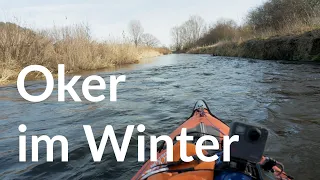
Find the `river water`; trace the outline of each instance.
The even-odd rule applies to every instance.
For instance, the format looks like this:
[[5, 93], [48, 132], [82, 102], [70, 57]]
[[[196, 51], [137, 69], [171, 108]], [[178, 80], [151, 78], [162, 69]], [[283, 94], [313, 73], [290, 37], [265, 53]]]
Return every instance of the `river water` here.
[[[133, 65], [113, 71], [86, 73], [99, 75], [109, 82], [109, 76], [124, 74], [128, 77], [125, 83], [120, 83], [118, 87], [118, 102], [109, 102], [109, 90], [95, 92], [95, 94], [105, 94], [107, 99], [98, 103], [93, 103], [86, 101], [74, 102], [68, 94], [66, 102], [57, 102], [57, 88], [46, 101], [38, 103], [27, 102], [19, 94], [15, 85], [0, 87], [0, 179], [130, 179], [140, 167], [142, 163], [137, 163], [137, 132], [134, 132], [124, 163], [117, 163], [108, 142], [105, 153], [100, 163], [94, 163], [88, 145], [82, 125], [91, 125], [95, 136], [99, 141], [106, 125], [112, 125], [119, 137], [123, 136], [127, 125], [145, 124], [147, 135], [161, 135], [170, 133], [184, 120], [190, 115], [194, 104], [199, 99], [206, 100], [212, 112], [226, 122], [230, 123], [234, 120], [260, 125], [269, 129], [269, 139], [265, 154], [271, 156], [284, 163], [287, 172], [298, 179], [318, 179], [320, 175], [320, 108], [320, 66], [316, 64], [299, 64], [282, 61], [266, 61], [237, 58], [217, 57], [206, 55], [185, 55], [170, 55], [149, 59], [149, 63]], [[60, 155], [59, 142], [54, 153], [55, 162], [51, 163], [45, 162], [45, 144], [39, 144], [39, 162], [31, 162], [31, 135], [45, 135], [52, 137], [56, 135], [64, 135], [69, 141], [69, 163], [60, 162]], [[18, 137], [19, 135], [18, 126], [23, 123], [27, 125], [27, 162], [19, 163]], [[28, 92], [37, 94], [43, 92], [45, 85], [44, 81], [30, 81], [26, 83]], [[80, 96], [83, 78], [74, 87]]]

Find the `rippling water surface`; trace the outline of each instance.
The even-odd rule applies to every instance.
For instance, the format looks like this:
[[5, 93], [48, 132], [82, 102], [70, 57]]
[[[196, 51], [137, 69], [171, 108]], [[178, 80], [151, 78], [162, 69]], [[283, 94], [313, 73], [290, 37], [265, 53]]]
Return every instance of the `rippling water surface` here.
[[[82, 125], [91, 125], [96, 138], [100, 139], [106, 125], [113, 125], [118, 137], [122, 137], [125, 131], [126, 126], [130, 124], [135, 125], [142, 123], [146, 126], [146, 134], [167, 134], [176, 128], [178, 124], [189, 116], [196, 100], [205, 99], [209, 105], [212, 112], [228, 123], [234, 120], [242, 121], [267, 127], [270, 131], [269, 139], [266, 154], [284, 163], [287, 171], [298, 179], [318, 179], [320, 175], [320, 108], [320, 66], [315, 64], [293, 64], [284, 62], [252, 60], [237, 58], [215, 57], [204, 55], [169, 55], [156, 58], [147, 64], [134, 65], [111, 72], [96, 72], [90, 73], [102, 76], [108, 83], [110, 75], [126, 74], [127, 78], [126, 82], [118, 85], [118, 102], [109, 102], [109, 90], [94, 93], [99, 94], [104, 93], [107, 97], [103, 102], [93, 103], [87, 101], [73, 102], [70, 96], [66, 96], [68, 102], [57, 102], [57, 89], [55, 89], [50, 98], [40, 103], [33, 103], [23, 100], [15, 86], [0, 87], [0, 179], [128, 179], [134, 175], [141, 165], [137, 160], [137, 133], [133, 135], [125, 162], [117, 163], [109, 143], [107, 147], [101, 163], [93, 163]], [[44, 135], [52, 136], [60, 134], [66, 136], [69, 142], [69, 163], [60, 162], [59, 146], [55, 148], [55, 162], [51, 163], [45, 162], [44, 144], [40, 144], [39, 155], [39, 162], [31, 163], [31, 135]], [[28, 128], [26, 134], [28, 138], [27, 163], [18, 163], [18, 126], [22, 123], [26, 124]], [[27, 85], [28, 92], [41, 93], [45, 86], [44, 81], [29, 81]], [[75, 86], [76, 91], [81, 94], [82, 79]]]

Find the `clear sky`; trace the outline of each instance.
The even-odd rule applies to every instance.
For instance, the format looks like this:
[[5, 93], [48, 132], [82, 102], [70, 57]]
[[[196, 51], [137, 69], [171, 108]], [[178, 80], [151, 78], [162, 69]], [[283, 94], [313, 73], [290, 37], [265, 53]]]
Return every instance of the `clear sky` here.
[[249, 10], [263, 3], [266, 0], [89, 0], [54, 0], [0, 0], [0, 21], [10, 21], [17, 19], [20, 24], [34, 28], [40, 29], [45, 28], [49, 28], [53, 26], [64, 26], [79, 23], [85, 23], [89, 24], [93, 37], [101, 39], [106, 39], [110, 37], [117, 37], [121, 36], [123, 31], [127, 31], [129, 20], [140, 20], [144, 28], [145, 32], [150, 33], [157, 37], [163, 44], [168, 45], [171, 43], [170, 31], [171, 27], [178, 25], [189, 18], [190, 15], [198, 15], [204, 18], [207, 24], [212, 23], [221, 18], [231, 18], [240, 24]]

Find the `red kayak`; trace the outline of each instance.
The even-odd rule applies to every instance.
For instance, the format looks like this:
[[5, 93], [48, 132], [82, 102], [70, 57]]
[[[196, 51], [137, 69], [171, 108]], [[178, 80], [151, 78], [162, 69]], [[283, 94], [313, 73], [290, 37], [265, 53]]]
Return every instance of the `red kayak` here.
[[[265, 177], [263, 169], [269, 171], [269, 175], [266, 176], [274, 179], [289, 180], [294, 179], [287, 175], [283, 170], [283, 166], [278, 162], [266, 157], [261, 157], [261, 161], [255, 165], [254, 163], [246, 163], [246, 167], [241, 172], [234, 168], [224, 169], [218, 168], [218, 161], [208, 162], [204, 162], [198, 159], [187, 163], [181, 161], [180, 150], [180, 143], [174, 139], [181, 134], [181, 128], [187, 128], [188, 135], [192, 135], [196, 139], [204, 135], [210, 135], [218, 138], [220, 146], [220, 153], [222, 150], [222, 137], [228, 135], [230, 130], [229, 126], [211, 113], [207, 105], [204, 101], [200, 100], [195, 105], [192, 115], [175, 130], [170, 135], [171, 138], [175, 143], [173, 147], [173, 162], [166, 162], [166, 146], [164, 142], [159, 148], [158, 146], [158, 161], [156, 162], [147, 161], [135, 175], [131, 180], [141, 180], [145, 179], [150, 180], [177, 180], [181, 179], [196, 180], [231, 180], [235, 179], [250, 180], [259, 180]], [[186, 151], [188, 156], [194, 156], [196, 155], [194, 143], [191, 142], [187, 144]], [[232, 162], [226, 165], [232, 166]]]

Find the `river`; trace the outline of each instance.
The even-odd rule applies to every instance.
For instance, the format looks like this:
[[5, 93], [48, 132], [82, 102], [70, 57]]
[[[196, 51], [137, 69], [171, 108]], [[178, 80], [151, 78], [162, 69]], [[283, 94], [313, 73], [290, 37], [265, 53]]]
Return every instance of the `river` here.
[[[287, 172], [299, 180], [318, 179], [320, 175], [320, 152], [320, 66], [316, 64], [291, 63], [284, 61], [267, 61], [237, 58], [219, 57], [214, 57], [207, 55], [169, 55], [150, 59], [148, 63], [132, 65], [112, 71], [96, 72], [91, 73], [103, 77], [109, 83], [109, 76], [124, 74], [128, 77], [125, 83], [120, 83], [118, 87], [118, 102], [110, 102], [108, 90], [102, 92], [107, 96], [103, 102], [95, 103], [86, 101], [74, 102], [68, 94], [66, 102], [57, 102], [57, 89], [45, 102], [35, 103], [27, 102], [19, 94], [15, 85], [0, 87], [0, 179], [128, 179], [133, 176], [142, 164], [137, 162], [137, 133], [135, 133], [129, 147], [125, 162], [117, 164], [109, 142], [101, 162], [94, 164], [86, 139], [82, 125], [91, 125], [96, 138], [100, 139], [106, 125], [113, 125], [117, 136], [123, 136], [127, 125], [137, 125], [141, 123], [146, 126], [146, 134], [159, 135], [168, 134], [190, 115], [194, 104], [199, 99], [206, 100], [212, 112], [227, 123], [236, 120], [262, 126], [269, 129], [269, 139], [265, 154], [274, 158], [284, 163]], [[45, 155], [44, 144], [40, 144], [39, 155], [39, 162], [31, 162], [31, 135], [45, 135], [51, 136], [64, 135], [69, 141], [69, 163], [60, 162], [60, 149], [56, 146], [54, 154], [55, 162], [51, 163], [45, 162]], [[23, 123], [27, 125], [27, 162], [19, 163], [18, 137], [19, 135], [18, 126]], [[38, 93], [43, 91], [45, 86], [44, 81], [30, 81], [26, 83], [28, 92]], [[80, 95], [83, 78], [74, 87]]]

